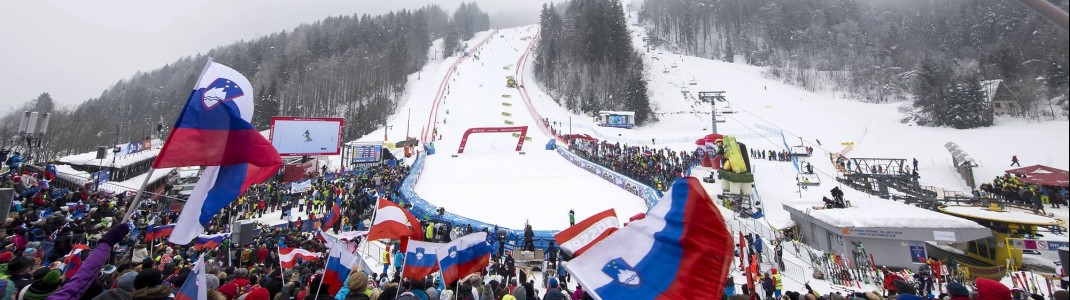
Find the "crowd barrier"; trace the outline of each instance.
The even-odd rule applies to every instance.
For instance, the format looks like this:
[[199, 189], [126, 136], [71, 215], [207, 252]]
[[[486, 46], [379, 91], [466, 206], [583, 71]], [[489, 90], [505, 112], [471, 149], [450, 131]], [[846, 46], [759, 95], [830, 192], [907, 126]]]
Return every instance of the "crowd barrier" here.
[[559, 146], [556, 150], [558, 154], [573, 164], [590, 172], [643, 199], [648, 209], [658, 202], [662, 195], [660, 191], [632, 179], [602, 166], [584, 159], [573, 153]]

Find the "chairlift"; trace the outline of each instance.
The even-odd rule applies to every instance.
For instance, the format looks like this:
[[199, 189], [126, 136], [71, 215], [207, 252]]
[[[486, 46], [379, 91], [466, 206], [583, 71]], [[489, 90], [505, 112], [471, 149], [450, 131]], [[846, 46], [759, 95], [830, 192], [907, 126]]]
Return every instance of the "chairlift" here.
[[698, 84], [697, 81], [698, 80], [693, 79], [689, 82], [690, 83], [688, 84], [693, 86]]
[[669, 69], [664, 69], [663, 72], [664, 74], [668, 74], [669, 73]]
[[678, 68], [678, 65], [675, 63], [671, 65], [671, 68]]
[[797, 176], [797, 184], [801, 186], [807, 187], [812, 186], [816, 186], [820, 185], [820, 178], [816, 174], [800, 173]]
[[725, 123], [727, 119], [726, 120], [726, 116], [718, 114], [716, 115], [715, 115], [714, 119], [716, 123]]
[[733, 114], [737, 112], [732, 106], [727, 106], [725, 107], [720, 109], [719, 112], [719, 113], [728, 114]]
[[796, 146], [792, 146], [789, 151], [789, 155], [793, 156], [806, 157], [810, 157], [811, 155], [810, 151], [809, 150], [806, 146], [798, 145]]

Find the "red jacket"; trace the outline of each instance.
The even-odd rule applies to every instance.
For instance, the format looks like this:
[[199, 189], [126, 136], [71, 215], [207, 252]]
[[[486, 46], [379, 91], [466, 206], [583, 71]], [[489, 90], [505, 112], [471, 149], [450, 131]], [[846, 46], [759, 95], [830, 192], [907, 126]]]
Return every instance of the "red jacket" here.
[[892, 273], [887, 273], [884, 278], [883, 285], [884, 289], [890, 291], [896, 291], [896, 289], [894, 283], [897, 280], [901, 280], [901, 277], [896, 274]]
[[269, 251], [265, 248], [262, 247], [258, 250], [257, 255], [258, 260], [261, 264], [265, 262], [269, 255]]

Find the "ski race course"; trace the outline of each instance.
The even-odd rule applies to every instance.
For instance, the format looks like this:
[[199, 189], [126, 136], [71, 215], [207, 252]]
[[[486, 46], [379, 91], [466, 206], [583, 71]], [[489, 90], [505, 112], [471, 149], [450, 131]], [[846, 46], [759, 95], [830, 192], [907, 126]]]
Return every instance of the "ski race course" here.
[[[538, 33], [535, 25], [480, 33], [466, 43], [466, 54], [442, 59], [434, 58], [417, 74], [413, 74], [397, 112], [386, 120], [387, 126], [363, 137], [359, 141], [382, 141], [384, 134], [398, 141], [403, 134], [432, 143], [435, 154], [426, 156], [414, 190], [432, 206], [445, 208], [447, 212], [488, 224], [519, 230], [528, 222], [536, 231], [568, 228], [567, 211], [575, 209], [577, 221], [611, 207], [621, 219], [646, 211], [645, 200], [573, 164], [544, 146], [551, 140], [550, 128], [540, 126], [542, 117], [559, 132], [585, 134], [610, 142], [686, 151], [695, 150], [694, 141], [710, 133], [710, 104], [697, 101], [698, 91], [724, 91], [728, 101], [715, 104], [726, 120], [718, 125], [718, 133], [735, 136], [751, 149], [780, 151], [800, 144], [814, 148], [813, 156], [798, 163], [752, 159], [755, 178], [755, 195], [762, 204], [763, 219], [740, 218], [721, 206], [731, 230], [765, 235], [795, 225], [784, 206], [805, 207], [817, 204], [836, 185], [837, 170], [829, 155], [919, 159], [920, 184], [946, 191], [970, 192], [955, 171], [944, 143], [955, 142], [982, 164], [975, 169], [977, 181], [988, 181], [1008, 169], [1001, 164], [1015, 154], [1023, 159], [1022, 165], [1043, 164], [1065, 169], [1070, 163], [1070, 154], [1050, 149], [1070, 149], [1070, 128], [1066, 121], [1031, 122], [999, 119], [994, 127], [969, 130], [921, 127], [902, 122], [896, 107], [905, 103], [873, 104], [847, 100], [830, 91], [811, 92], [764, 77], [763, 68], [675, 54], [668, 49], [646, 48], [640, 28], [632, 27], [632, 39], [644, 58], [652, 104], [659, 121], [632, 129], [600, 127], [590, 117], [573, 113], [556, 103], [532, 78], [530, 51]], [[966, 229], [978, 229], [977, 223], [844, 188], [845, 196], [859, 213], [885, 212], [886, 218], [865, 218], [850, 214], [835, 214], [835, 222], [857, 226], [911, 227], [919, 224]], [[812, 258], [785, 251], [786, 290], [802, 290], [805, 282], [820, 290], [836, 289], [836, 283], [810, 279]], [[517, 149], [518, 137], [511, 132], [475, 133], [463, 138], [471, 128], [528, 126], [520, 155]], [[804, 189], [798, 186], [796, 177], [805, 163], [810, 163], [820, 183]], [[714, 197], [721, 193], [720, 184], [703, 184]], [[1065, 207], [1051, 212], [1066, 222], [1068, 211]], [[506, 76], [515, 76], [519, 88], [506, 87]], [[692, 176], [707, 176], [710, 169], [694, 168]], [[739, 271], [735, 273], [737, 283], [745, 280]], [[1012, 134], [1015, 142], [1000, 146]], [[368, 258], [371, 265], [378, 264], [374, 256]], [[862, 288], [873, 290], [878, 286], [868, 284]]]

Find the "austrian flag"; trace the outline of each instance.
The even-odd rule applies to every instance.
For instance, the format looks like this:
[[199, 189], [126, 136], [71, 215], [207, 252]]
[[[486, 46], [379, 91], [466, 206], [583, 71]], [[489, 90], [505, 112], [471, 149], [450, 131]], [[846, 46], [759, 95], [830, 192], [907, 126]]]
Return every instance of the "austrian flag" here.
[[375, 218], [367, 236], [367, 240], [394, 239], [399, 239], [402, 237], [411, 237], [415, 240], [421, 240], [423, 236], [423, 232], [418, 219], [407, 210], [388, 200], [383, 199], [379, 199]]
[[619, 222], [613, 209], [612, 208], [592, 216], [569, 228], [561, 232], [554, 236], [561, 249], [572, 253], [572, 256], [579, 256], [586, 250], [614, 232], [619, 229]]

